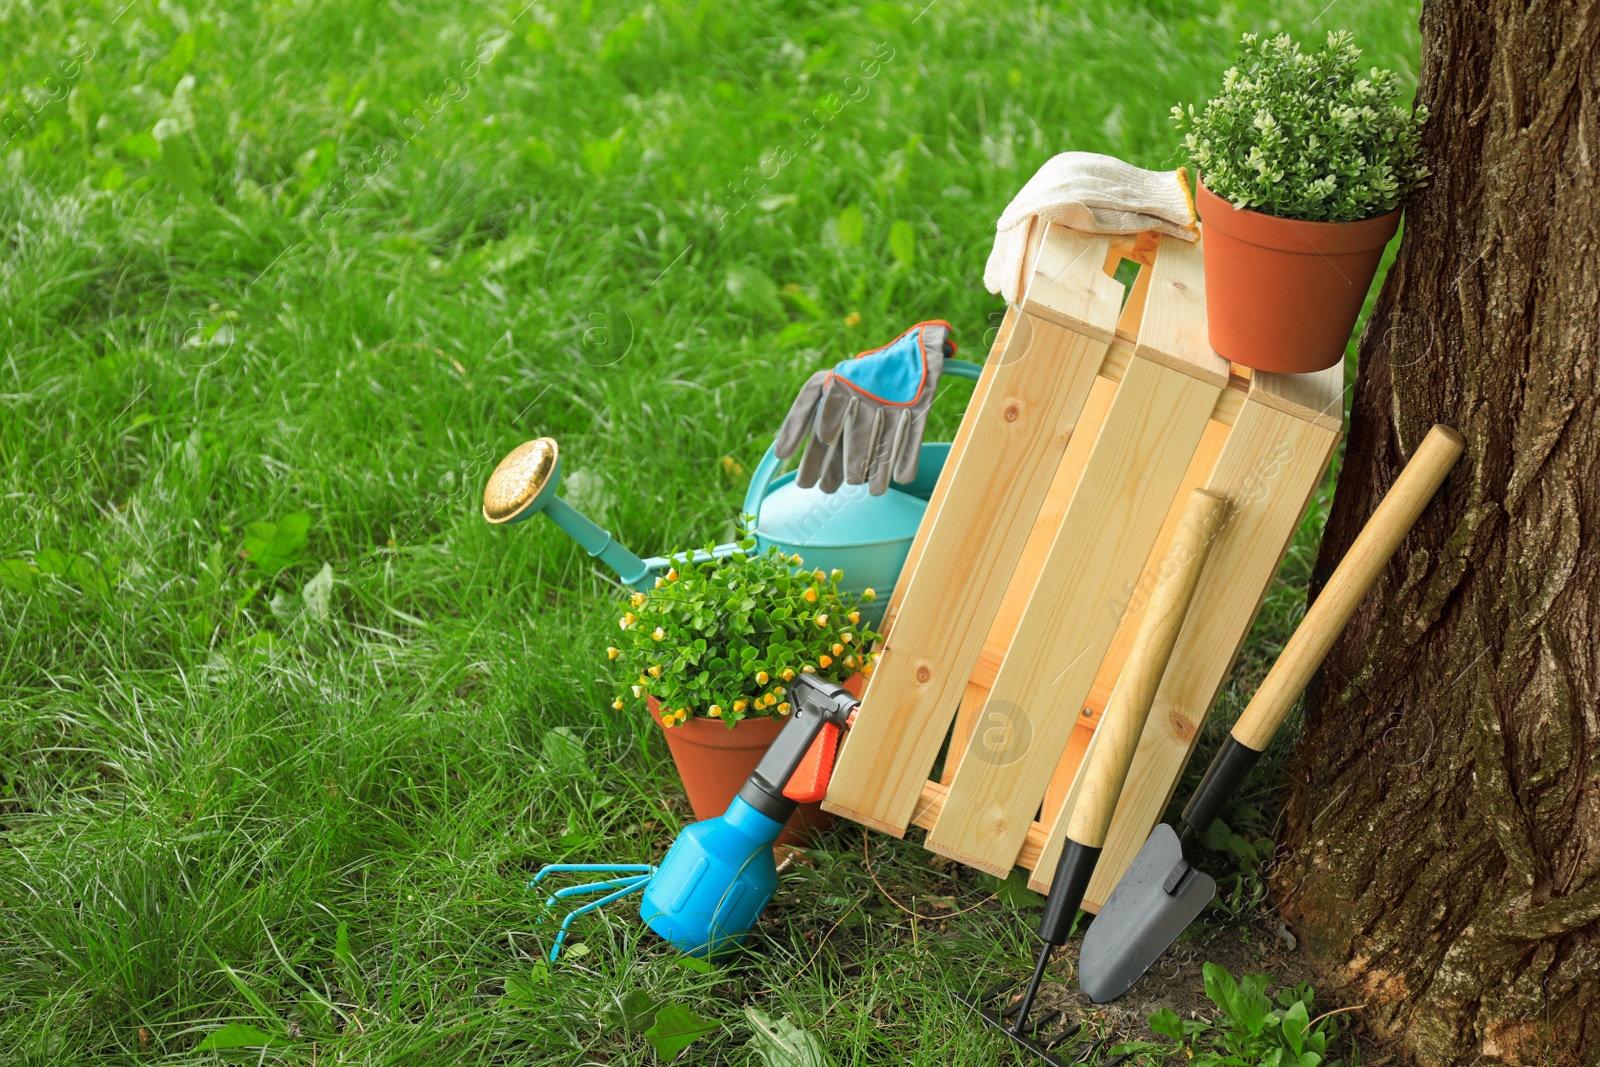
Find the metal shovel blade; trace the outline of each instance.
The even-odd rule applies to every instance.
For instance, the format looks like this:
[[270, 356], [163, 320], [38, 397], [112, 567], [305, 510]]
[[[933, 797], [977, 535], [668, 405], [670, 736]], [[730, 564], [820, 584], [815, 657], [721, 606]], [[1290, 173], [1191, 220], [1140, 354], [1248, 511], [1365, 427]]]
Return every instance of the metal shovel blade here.
[[[1156, 827], [1088, 929], [1080, 946], [1079, 987], [1096, 1003], [1107, 1003], [1127, 991], [1210, 903], [1216, 891], [1216, 883], [1208, 874], [1186, 865], [1178, 835], [1171, 826], [1162, 823]], [[1173, 893], [1167, 892], [1164, 886], [1181, 864], [1187, 868]]]

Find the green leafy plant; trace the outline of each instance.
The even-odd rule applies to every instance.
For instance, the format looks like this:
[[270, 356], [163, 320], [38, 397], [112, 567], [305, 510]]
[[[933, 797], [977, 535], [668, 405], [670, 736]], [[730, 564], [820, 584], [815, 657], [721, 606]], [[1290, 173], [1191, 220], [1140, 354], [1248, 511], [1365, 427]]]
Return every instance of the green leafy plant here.
[[1306, 52], [1286, 34], [1268, 38], [1244, 34], [1236, 64], [1225, 72], [1222, 89], [1202, 109], [1173, 107], [1173, 117], [1185, 138], [1185, 148], [1207, 188], [1237, 208], [1255, 210], [1281, 218], [1344, 223], [1371, 218], [1392, 210], [1410, 193], [1424, 184], [1430, 172], [1420, 159], [1419, 132], [1429, 113], [1424, 106], [1409, 112], [1398, 100], [1398, 79], [1393, 71], [1359, 66], [1361, 52], [1347, 31], [1330, 33], [1323, 49]]
[[[802, 671], [836, 683], [858, 672], [869, 676], [877, 653], [868, 650], [880, 635], [861, 622], [860, 601], [838, 587], [844, 573], [796, 570], [802, 558], [773, 548], [763, 554], [738, 554], [688, 564], [684, 553], [650, 593], [633, 593], [620, 619], [621, 644], [607, 648], [608, 656], [636, 678], [630, 690], [637, 700], [657, 699], [667, 725], [684, 722], [691, 714], [721, 719], [731, 727], [749, 715], [783, 716], [789, 712], [786, 684]], [[752, 538], [740, 543], [746, 553], [755, 546]], [[620, 710], [627, 701], [619, 696], [613, 705]], [[871, 602], [875, 594], [869, 588], [862, 598]]]
[[[1176, 1046], [1153, 1042], [1131, 1042], [1113, 1051], [1168, 1055], [1181, 1051], [1190, 1067], [1341, 1067], [1346, 1061], [1328, 1057], [1328, 1048], [1340, 1031], [1333, 1016], [1312, 1016], [1314, 993], [1308, 983], [1283, 989], [1270, 999], [1265, 992], [1272, 979], [1264, 974], [1248, 975], [1236, 981], [1226, 967], [1209, 962], [1204, 965], [1205, 992], [1221, 1014], [1214, 1020], [1183, 1019], [1170, 1009], [1163, 1009], [1148, 1018], [1151, 1029], [1178, 1042]], [[1350, 1067], [1357, 1066], [1358, 1058], [1350, 1061]]]

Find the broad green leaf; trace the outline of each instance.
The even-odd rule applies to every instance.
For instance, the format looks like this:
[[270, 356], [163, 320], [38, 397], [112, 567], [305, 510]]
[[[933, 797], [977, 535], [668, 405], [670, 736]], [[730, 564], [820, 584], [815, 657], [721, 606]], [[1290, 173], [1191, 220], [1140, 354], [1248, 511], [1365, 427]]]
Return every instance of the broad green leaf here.
[[797, 1028], [786, 1016], [775, 1020], [752, 1007], [746, 1007], [745, 1014], [751, 1023], [753, 1034], [748, 1046], [754, 1050], [765, 1067], [831, 1067], [832, 1061], [815, 1035]]
[[350, 942], [348, 921], [340, 921], [337, 926], [334, 953], [334, 959], [339, 966], [353, 969], [356, 965]]
[[769, 276], [757, 267], [746, 265], [736, 265], [728, 269], [725, 283], [726, 289], [735, 302], [747, 311], [761, 318], [780, 320], [786, 317], [778, 295], [778, 288]]
[[702, 958], [684, 955], [679, 955], [676, 960], [676, 965], [701, 974], [711, 974], [716, 973], [716, 968], [709, 962]]
[[37, 571], [34, 565], [23, 559], [0, 561], [0, 584], [19, 592], [30, 590], [35, 586]]
[[1225, 821], [1217, 818], [1200, 836], [1201, 843], [1209, 850], [1219, 852], [1226, 852], [1228, 848], [1228, 842], [1231, 835], [1231, 831]]
[[1176, 1040], [1181, 1041], [1183, 1037], [1183, 1030], [1182, 1021], [1178, 1015], [1169, 1008], [1164, 1008], [1148, 1017], [1148, 1024], [1153, 1031]]
[[328, 618], [333, 587], [333, 572], [331, 564], [325, 562], [321, 570], [302, 587], [302, 598], [306, 614], [311, 618], [320, 620]]
[[1290, 1049], [1298, 1056], [1304, 1051], [1304, 1032], [1310, 1023], [1307, 1008], [1303, 1002], [1297, 1001], [1285, 1012], [1281, 1022], [1281, 1029]]
[[892, 256], [901, 267], [908, 269], [913, 265], [915, 258], [915, 234], [911, 224], [903, 221], [897, 221], [892, 224], [889, 239], [889, 245]]
[[834, 219], [834, 235], [839, 245], [846, 247], [859, 246], [862, 240], [864, 228], [864, 215], [857, 205], [848, 205]]
[[548, 962], [540, 959], [529, 971], [522, 974], [507, 976], [504, 980], [504, 998], [511, 1006], [526, 1010], [538, 1010], [547, 1005], [548, 998], [538, 993], [538, 988], [547, 984], [549, 979]]
[[1233, 1018], [1237, 1018], [1239, 994], [1237, 983], [1231, 974], [1225, 967], [1207, 961], [1203, 966], [1204, 986], [1206, 994], [1216, 1007]]
[[1322, 1062], [1323, 1058], [1318, 1052], [1307, 1050], [1300, 1055], [1299, 1060], [1298, 1067], [1318, 1067]]
[[242, 1023], [230, 1023], [212, 1032], [197, 1045], [194, 1052], [253, 1047], [267, 1047], [288, 1044], [285, 1040], [266, 1033], [252, 1026]]
[[705, 1034], [717, 1029], [718, 1024], [699, 1015], [684, 1005], [674, 1003], [663, 1006], [658, 1010], [654, 1024], [644, 1032], [645, 1039], [662, 1059], [671, 1060]]
[[987, 876], [993, 893], [997, 899], [1017, 907], [1031, 907], [1040, 906], [1045, 902], [1043, 897], [1027, 888], [1027, 876], [1019, 869], [1014, 868], [1004, 880]]
[[541, 753], [543, 765], [547, 768], [565, 774], [580, 774], [586, 772], [588, 768], [584, 743], [572, 728], [563, 726], [545, 730], [541, 740]]
[[606, 1019], [610, 1024], [627, 1030], [639, 1032], [645, 1031], [654, 1025], [660, 1006], [660, 1002], [643, 990], [633, 990], [619, 1001], [608, 1006], [604, 1013]]

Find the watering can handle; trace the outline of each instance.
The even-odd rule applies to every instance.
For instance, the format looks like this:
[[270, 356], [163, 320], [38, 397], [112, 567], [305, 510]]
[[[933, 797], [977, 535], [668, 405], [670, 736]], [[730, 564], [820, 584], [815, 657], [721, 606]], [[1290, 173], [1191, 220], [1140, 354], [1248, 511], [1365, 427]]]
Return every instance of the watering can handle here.
[[[743, 506], [743, 514], [750, 517], [758, 514], [761, 502], [767, 494], [768, 488], [782, 463], [775, 453], [775, 445], [770, 445], [755, 469]], [[976, 382], [981, 374], [982, 366], [965, 360], [947, 359], [943, 363], [941, 377], [950, 376]]]

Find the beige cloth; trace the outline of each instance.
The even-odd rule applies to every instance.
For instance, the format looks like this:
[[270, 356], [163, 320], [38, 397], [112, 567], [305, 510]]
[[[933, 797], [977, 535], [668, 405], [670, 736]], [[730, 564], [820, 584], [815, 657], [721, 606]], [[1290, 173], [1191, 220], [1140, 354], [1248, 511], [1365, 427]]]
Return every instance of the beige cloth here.
[[1144, 170], [1110, 156], [1084, 152], [1066, 152], [1051, 158], [1022, 188], [998, 219], [996, 239], [984, 272], [984, 284], [989, 291], [1002, 294], [1009, 304], [1017, 304], [1022, 287], [1020, 276], [1025, 253], [1030, 219], [1036, 216], [1083, 232], [1125, 234], [1152, 230], [1190, 241], [1198, 240], [1199, 232], [1186, 170], [1158, 171]]

